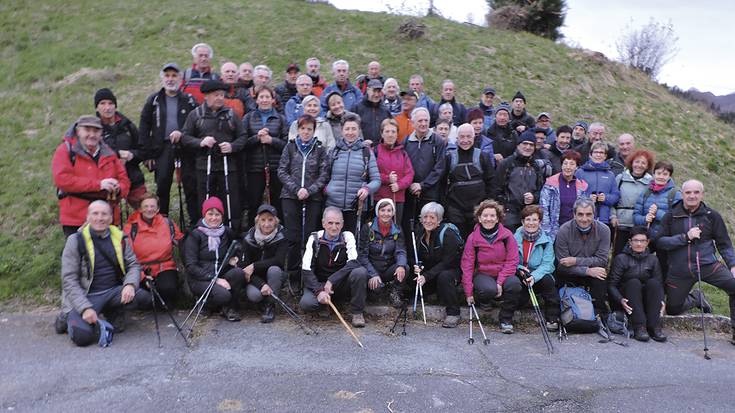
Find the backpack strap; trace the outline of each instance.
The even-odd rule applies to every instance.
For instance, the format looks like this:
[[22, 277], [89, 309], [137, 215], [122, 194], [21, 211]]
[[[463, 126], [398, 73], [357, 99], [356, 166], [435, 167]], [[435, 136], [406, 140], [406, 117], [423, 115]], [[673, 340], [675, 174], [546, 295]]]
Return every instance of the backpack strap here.
[[362, 177], [363, 181], [366, 181], [368, 176], [368, 172], [370, 156], [370, 149], [368, 146], [364, 145], [362, 149], [363, 159], [364, 164], [363, 167], [363, 172]]
[[473, 153], [472, 162], [475, 167], [478, 171], [482, 171], [481, 160], [480, 162], [481, 154], [481, 149], [477, 148], [474, 148]]
[[131, 224], [130, 238], [133, 243], [134, 243], [136, 236], [137, 238], [138, 228], [138, 224], [139, 223], [135, 222]]
[[72, 146], [68, 139], [64, 141], [64, 142], [69, 155], [69, 159], [72, 166], [75, 166], [76, 157], [76, 153], [72, 150]]
[[[450, 165], [450, 169], [448, 172], [450, 173], [457, 167], [458, 163], [458, 155], [457, 150], [451, 150], [453, 151], [449, 151]], [[474, 154], [473, 157], [474, 159]]]
[[676, 194], [676, 190], [677, 189], [673, 188], [669, 191], [667, 198], [668, 204], [668, 209], [670, 210], [673, 204], [674, 199]]
[[173, 221], [170, 218], [166, 217], [165, 217], [169, 228], [170, 234], [170, 238], [172, 243], [174, 243], [175, 239], [175, 229]]

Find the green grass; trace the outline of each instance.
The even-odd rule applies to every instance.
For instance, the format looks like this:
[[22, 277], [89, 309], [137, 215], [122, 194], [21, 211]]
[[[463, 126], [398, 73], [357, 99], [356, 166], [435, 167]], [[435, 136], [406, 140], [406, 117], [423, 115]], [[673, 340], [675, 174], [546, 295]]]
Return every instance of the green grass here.
[[80, 114], [93, 112], [92, 98], [96, 88], [111, 87], [117, 96], [119, 109], [137, 122], [145, 97], [157, 88], [157, 74], [163, 62], [173, 60], [186, 67], [190, 62], [189, 47], [203, 40], [214, 46], [217, 66], [227, 60], [265, 62], [279, 75], [287, 63], [318, 55], [326, 72], [332, 59], [345, 58], [352, 64], [353, 75], [363, 70], [371, 59], [381, 60], [385, 73], [396, 78], [405, 89], [410, 74], [422, 73], [429, 93], [436, 98], [443, 78], [456, 80], [459, 100], [474, 106], [484, 85], [494, 85], [500, 98], [507, 100], [520, 88], [526, 95], [530, 112], [551, 111], [555, 126], [580, 119], [605, 121], [610, 127], [609, 138], [628, 131], [634, 134], [642, 146], [656, 150], [660, 158], [672, 160], [676, 166], [676, 178], [697, 177], [706, 183], [708, 203], [721, 211], [730, 225], [735, 225], [730, 198], [735, 191], [735, 150], [732, 143], [735, 130], [699, 107], [676, 98], [640, 74], [615, 63], [594, 61], [583, 53], [535, 36], [472, 27], [436, 18], [423, 19], [429, 33], [421, 40], [404, 41], [395, 32], [403, 17], [377, 13], [343, 12], [326, 5], [293, 0], [250, 1], [223, 0], [212, 6], [189, 0], [156, 2], [103, 0], [66, 2], [55, 0], [33, 1], [0, 3], [1, 70], [4, 75], [0, 80], [0, 133], [4, 138], [0, 164], [0, 300], [21, 299], [41, 302], [56, 299], [59, 283], [59, 255], [63, 244], [50, 170], [50, 158], [64, 131]]

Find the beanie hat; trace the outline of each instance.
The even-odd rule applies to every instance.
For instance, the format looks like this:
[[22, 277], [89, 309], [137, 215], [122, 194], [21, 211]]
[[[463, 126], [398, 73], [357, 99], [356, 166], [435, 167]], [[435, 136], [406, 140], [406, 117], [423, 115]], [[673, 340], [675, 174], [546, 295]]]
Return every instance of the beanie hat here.
[[467, 122], [470, 123], [474, 120], [476, 119], [480, 119], [484, 120], [484, 115], [482, 110], [478, 108], [474, 108], [469, 111], [467, 115]]
[[506, 113], [510, 114], [511, 110], [510, 106], [506, 103], [508, 102], [503, 102], [495, 109], [495, 113], [496, 113], [502, 110], [508, 112]]
[[522, 92], [521, 91], [517, 91], [513, 98], [513, 100], [518, 99], [522, 99], [526, 104], [526, 99]]
[[396, 209], [395, 204], [392, 199], [388, 198], [383, 198], [378, 201], [375, 206], [375, 213], [377, 218], [380, 208], [385, 204], [389, 204], [393, 207], [394, 214], [396, 213]]
[[202, 216], [205, 216], [207, 211], [214, 208], [224, 215], [224, 208], [221, 200], [218, 197], [212, 196], [206, 199], [202, 205]]
[[526, 129], [520, 136], [518, 140], [518, 144], [522, 143], [523, 142], [530, 142], [534, 144], [535, 145], [536, 144], [536, 140], [535, 131], [532, 129]]
[[115, 96], [111, 90], [107, 88], [103, 88], [96, 91], [94, 98], [94, 105], [96, 109], [101, 100], [111, 100], [116, 107], [117, 105], [117, 101]]
[[581, 126], [585, 131], [586, 133], [588, 130], [588, 124], [585, 122], [583, 121], [579, 121], [575, 123], [574, 127]]

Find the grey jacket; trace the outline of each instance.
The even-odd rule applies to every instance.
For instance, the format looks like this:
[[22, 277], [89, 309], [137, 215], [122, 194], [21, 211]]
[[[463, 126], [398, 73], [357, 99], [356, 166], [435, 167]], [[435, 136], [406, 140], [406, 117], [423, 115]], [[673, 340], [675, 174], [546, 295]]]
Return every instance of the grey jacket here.
[[574, 219], [562, 224], [557, 234], [554, 247], [556, 259], [560, 260], [567, 257], [576, 257], [576, 265], [569, 267], [562, 265], [557, 265], [556, 270], [556, 274], [569, 276], [586, 277], [586, 272], [589, 267], [607, 267], [610, 248], [610, 230], [605, 224], [595, 220], [592, 224], [593, 226], [592, 231], [585, 237], [578, 230]]
[[622, 173], [616, 176], [616, 183], [620, 192], [620, 197], [616, 205], [611, 208], [610, 217], [617, 217], [619, 223], [619, 227], [630, 228], [634, 226], [634, 214], [636, 203], [641, 194], [645, 192], [652, 180], [652, 176], [646, 172], [643, 177], [637, 179], [633, 177], [629, 170], [625, 169]]
[[[86, 251], [81, 231], [68, 237], [62, 254], [61, 270], [62, 292], [62, 312], [67, 313], [73, 310], [81, 314], [85, 310], [93, 306], [87, 298], [87, 294], [92, 283], [94, 274], [90, 274], [89, 255]], [[140, 282], [140, 267], [127, 236], [122, 236], [124, 267], [126, 271], [124, 280], [121, 281], [123, 285], [132, 284], [137, 290]], [[120, 231], [115, 227], [110, 227], [114, 230]]]
[[[343, 210], [354, 210], [358, 191], [363, 187], [367, 187], [371, 195], [379, 189], [381, 184], [379, 172], [374, 154], [369, 148], [363, 150], [363, 140], [359, 138], [349, 146], [343, 139], [338, 140], [336, 146], [329, 154], [328, 159], [331, 164], [330, 171], [330, 179], [326, 188], [327, 197], [326, 206], [335, 206]], [[369, 156], [367, 168], [364, 162], [365, 155]]]

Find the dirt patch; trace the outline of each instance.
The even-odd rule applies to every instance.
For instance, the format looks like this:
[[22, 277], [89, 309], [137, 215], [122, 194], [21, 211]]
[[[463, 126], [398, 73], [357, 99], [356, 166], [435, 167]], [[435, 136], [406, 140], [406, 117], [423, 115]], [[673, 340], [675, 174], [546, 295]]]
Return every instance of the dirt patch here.
[[94, 81], [105, 81], [112, 82], [117, 80], [121, 77], [119, 75], [107, 69], [94, 69], [85, 67], [80, 69], [76, 72], [68, 75], [61, 80], [55, 83], [55, 87], [60, 88], [69, 86], [79, 81], [80, 79], [87, 78]]

